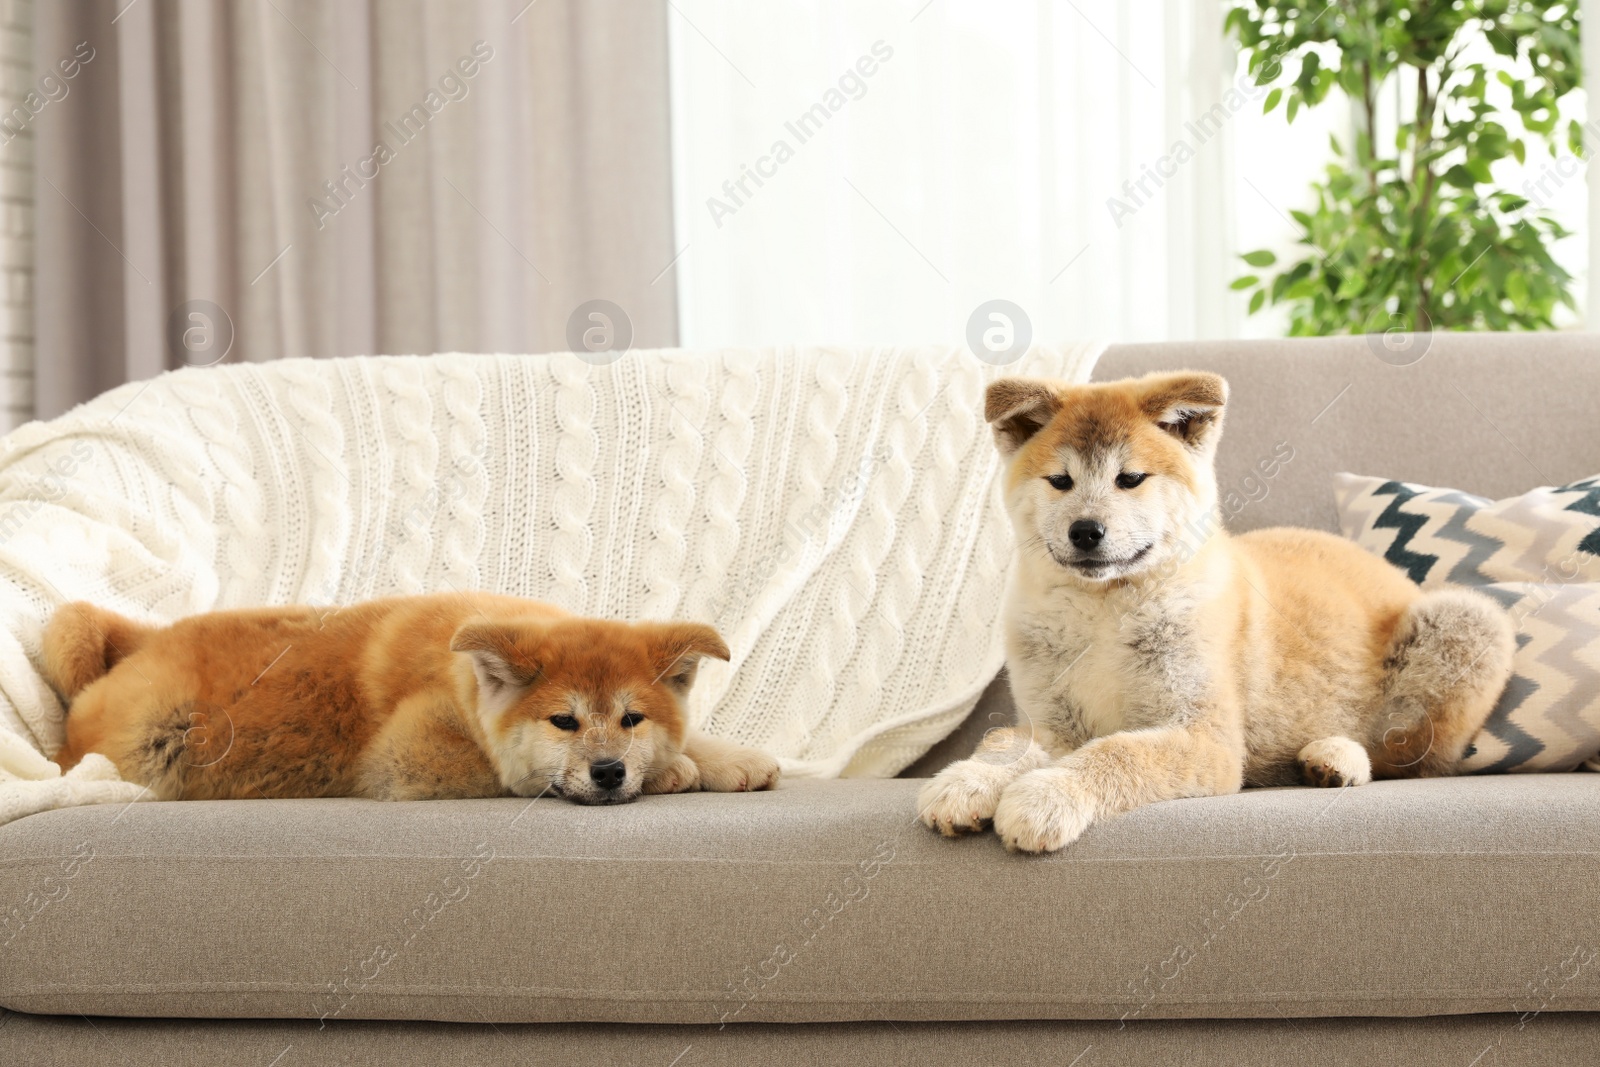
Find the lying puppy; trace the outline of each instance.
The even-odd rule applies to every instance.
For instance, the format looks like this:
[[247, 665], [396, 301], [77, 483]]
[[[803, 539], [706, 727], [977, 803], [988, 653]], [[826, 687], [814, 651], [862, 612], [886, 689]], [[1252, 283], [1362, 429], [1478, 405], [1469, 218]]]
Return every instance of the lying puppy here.
[[1005, 614], [1008, 669], [1020, 725], [990, 733], [974, 758], [947, 767], [922, 790], [919, 813], [927, 825], [949, 835], [991, 824], [1009, 849], [1033, 852], [1056, 850], [1078, 838], [1093, 820], [1163, 799], [1232, 793], [1245, 785], [1355, 785], [1380, 777], [1450, 775], [1509, 678], [1514, 632], [1508, 616], [1489, 598], [1464, 589], [1424, 593], [1396, 568], [1339, 537], [1307, 530], [1271, 529], [1232, 538], [1220, 529], [1213, 459], [1223, 422], [1227, 383], [1215, 374], [1182, 372], [1095, 385], [1001, 378], [986, 391], [986, 415], [1006, 463], [1003, 491], [1019, 543]]
[[43, 638], [47, 678], [71, 701], [59, 763], [65, 772], [90, 751], [108, 756], [125, 779], [148, 786], [160, 800], [353, 796], [380, 799], [429, 799], [554, 794], [585, 804], [626, 803], [645, 793], [758, 790], [773, 787], [780, 773], [775, 760], [757, 751], [687, 732], [685, 701], [701, 657], [730, 658], [715, 630], [695, 623], [625, 623], [577, 618], [549, 605], [490, 593], [390, 598], [333, 610], [291, 607], [201, 614], [162, 628], [145, 626], [86, 603], [67, 604], [54, 615]]

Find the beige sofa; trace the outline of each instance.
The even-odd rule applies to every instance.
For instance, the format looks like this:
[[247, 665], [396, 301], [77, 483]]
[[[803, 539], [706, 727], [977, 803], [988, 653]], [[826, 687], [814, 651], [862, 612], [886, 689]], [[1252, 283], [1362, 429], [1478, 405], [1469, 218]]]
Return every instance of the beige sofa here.
[[[1096, 827], [1070, 849], [1045, 859], [1008, 856], [991, 834], [946, 842], [914, 823], [915, 780], [790, 782], [769, 795], [650, 798], [621, 809], [586, 809], [555, 800], [382, 804], [357, 801], [175, 803], [57, 810], [0, 827], [0, 905], [14, 916], [0, 939], [0, 1064], [137, 1063], [176, 1065], [435, 1064], [1003, 1063], [1102, 1064], [1538, 1064], [1600, 1061], [1600, 881], [1600, 775], [1577, 774], [1384, 783], [1336, 792], [1293, 788], [1155, 805]], [[1600, 472], [1600, 342], [1581, 335], [1438, 336], [1416, 363], [1365, 339], [1116, 346], [1102, 359], [1097, 378], [1186, 366], [1222, 371], [1234, 387], [1218, 471], [1234, 529], [1284, 523], [1334, 528], [1330, 475], [1341, 468], [1502, 495]], [[965, 726], [907, 774], [930, 774], [1011, 714], [1002, 677]], [[1270, 480], [1251, 472], [1284, 441], [1295, 454]], [[17, 922], [16, 906], [44, 890], [49, 900]]]

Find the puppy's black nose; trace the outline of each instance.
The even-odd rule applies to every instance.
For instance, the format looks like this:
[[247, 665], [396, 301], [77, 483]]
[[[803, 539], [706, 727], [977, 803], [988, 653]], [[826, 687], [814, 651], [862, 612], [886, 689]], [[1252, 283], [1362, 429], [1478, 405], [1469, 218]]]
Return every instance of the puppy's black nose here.
[[613, 759], [592, 762], [590, 770], [590, 776], [595, 785], [602, 789], [613, 790], [621, 786], [626, 778], [627, 771], [623, 762]]
[[1069, 529], [1069, 539], [1074, 546], [1080, 550], [1087, 551], [1095, 549], [1103, 538], [1105, 534], [1105, 527], [1100, 522], [1092, 520], [1079, 520], [1072, 523]]

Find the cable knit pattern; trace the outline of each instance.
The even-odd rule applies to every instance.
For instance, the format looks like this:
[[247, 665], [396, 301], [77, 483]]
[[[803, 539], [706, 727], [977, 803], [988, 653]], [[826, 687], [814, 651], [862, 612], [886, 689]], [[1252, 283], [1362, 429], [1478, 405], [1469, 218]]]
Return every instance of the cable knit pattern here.
[[668, 440], [660, 455], [660, 478], [656, 499], [650, 503], [651, 529], [645, 556], [646, 569], [643, 576], [648, 592], [639, 612], [644, 619], [667, 619], [673, 617], [682, 599], [682, 584], [687, 547], [686, 534], [695, 503], [695, 483], [699, 472], [704, 436], [703, 424], [709, 400], [706, 384], [708, 367], [705, 359], [673, 353], [662, 357], [665, 370]]
[[[147, 396], [149, 389], [139, 385], [145, 392], [128, 398], [127, 404], [163, 405], [186, 418], [197, 445], [209, 461], [199, 476], [215, 480], [216, 519], [220, 538], [218, 572], [226, 577], [218, 600], [225, 604], [248, 604], [261, 581], [262, 569], [258, 546], [268, 541], [260, 510], [260, 482], [252, 465], [244, 429], [240, 424], [241, 405], [224, 396], [225, 376], [175, 375], [166, 381], [166, 395]], [[108, 420], [138, 419], [124, 411], [120, 414], [108, 413]]]
[[314, 360], [290, 359], [274, 366], [273, 373], [260, 382], [265, 397], [283, 394], [288, 402], [278, 407], [288, 431], [279, 443], [284, 449], [283, 455], [297, 458], [300, 478], [288, 478], [283, 499], [310, 504], [303, 509], [306, 516], [317, 516], [316, 529], [306, 529], [306, 564], [292, 598], [305, 602], [311, 589], [336, 588], [346, 560], [351, 527], [348, 487], [350, 476], [345, 470], [343, 425], [333, 416], [333, 387], [340, 383], [318, 369]]
[[389, 502], [391, 517], [388, 527], [389, 541], [382, 547], [391, 548], [390, 592], [411, 595], [432, 591], [425, 580], [434, 545], [432, 532], [438, 519], [437, 468], [439, 447], [433, 424], [429, 385], [437, 386], [437, 375], [417, 361], [390, 360], [384, 369], [382, 381], [389, 393], [388, 402], [390, 409], [386, 429], [392, 429], [397, 437], [397, 469], [393, 482], [395, 495]]
[[[932, 368], [907, 364], [909, 356], [881, 360], [888, 373], [883, 394], [886, 402], [876, 446], [866, 449], [855, 470], [846, 473], [841, 506], [853, 506], [863, 521], [853, 524], [847, 550], [853, 562], [849, 586], [860, 594], [867, 607], [854, 653], [854, 669], [846, 672], [853, 682], [851, 690], [833, 703], [823, 736], [828, 745], [855, 731], [845, 708], [884, 705], [884, 690], [905, 647], [906, 629], [922, 587], [924, 560], [915, 555], [913, 524], [900, 519], [913, 487], [926, 429], [922, 416]], [[865, 491], [869, 481], [878, 487], [872, 494]]]
[[186, 369], [118, 389], [52, 422], [28, 424], [0, 441], [0, 822], [68, 803], [131, 802], [142, 792], [97, 760], [64, 777], [46, 757], [61, 744], [63, 709], [40, 675], [40, 633], [49, 614], [65, 600], [88, 598], [135, 617], [161, 622], [196, 611], [295, 601], [332, 605], [371, 597], [473, 586], [556, 602], [579, 613], [618, 618], [685, 618], [714, 623], [731, 644], [733, 663], [705, 665], [690, 710], [705, 730], [772, 750], [792, 775], [894, 775], [961, 722], [1002, 663], [1000, 611], [1012, 537], [994, 478], [1000, 464], [980, 413], [983, 384], [1002, 373], [1086, 378], [1099, 346], [1035, 350], [1010, 368], [993, 368], [958, 350], [838, 349], [631, 352], [612, 366], [594, 366], [572, 355], [383, 357]]
[[576, 358], [550, 360], [549, 367], [556, 382], [555, 413], [557, 436], [554, 449], [556, 488], [552, 498], [552, 520], [556, 531], [550, 554], [552, 585], [547, 598], [568, 610], [581, 611], [587, 599], [586, 574], [594, 538], [590, 523], [598, 490], [594, 470], [600, 441], [593, 427], [596, 402], [589, 380], [590, 365]]
[[[864, 579], [860, 560], [849, 553], [839, 553], [836, 535], [842, 465], [837, 462], [841, 451], [837, 438], [850, 395], [845, 378], [846, 358], [838, 351], [824, 350], [809, 362], [814, 375], [810, 398], [805, 407], [804, 438], [800, 446], [804, 475], [797, 492], [779, 503], [789, 512], [788, 528], [781, 532], [786, 545], [792, 536], [801, 542], [794, 556], [796, 577], [826, 554], [836, 561], [832, 574], [821, 583], [816, 603], [797, 604], [786, 621], [784, 641], [800, 648], [802, 655], [814, 665], [811, 681], [822, 689], [809, 715], [786, 723], [785, 738], [794, 736], [806, 752], [833, 701], [844, 666], [857, 642], [868, 593], [860, 587]], [[870, 359], [862, 358], [854, 369], [864, 376], [872, 369]], [[735, 730], [733, 736], [754, 741], [748, 733]], [[862, 406], [865, 410], [874, 398], [864, 394]], [[791, 748], [794, 742], [788, 740], [782, 747]], [[771, 684], [782, 684], [776, 676]]]
[[748, 481], [744, 468], [754, 440], [754, 410], [761, 386], [757, 360], [745, 355], [724, 356], [713, 369], [722, 377], [720, 396], [714, 398], [721, 421], [709, 437], [709, 455], [704, 456], [711, 468], [704, 480], [702, 527], [700, 531], [699, 563], [687, 611], [693, 617], [721, 622], [726, 600], [727, 580], [741, 535], [740, 515]]
[[446, 360], [439, 365], [443, 375], [443, 406], [446, 422], [441, 435], [446, 444], [441, 466], [441, 480], [436, 490], [444, 528], [441, 539], [445, 583], [465, 589], [476, 589], [482, 585], [478, 562], [486, 540], [484, 512], [489, 480], [484, 461], [489, 449], [488, 429], [482, 416], [483, 389], [478, 376], [466, 361]]

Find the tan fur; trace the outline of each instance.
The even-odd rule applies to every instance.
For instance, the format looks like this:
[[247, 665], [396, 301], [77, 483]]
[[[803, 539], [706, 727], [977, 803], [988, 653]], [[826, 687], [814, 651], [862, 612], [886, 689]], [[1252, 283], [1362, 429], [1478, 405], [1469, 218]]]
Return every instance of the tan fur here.
[[44, 640], [47, 674], [61, 693], [70, 699], [138, 649], [149, 630], [141, 625], [87, 603], [76, 602], [64, 606], [53, 615], [46, 629]]
[[[1233, 792], [1245, 785], [1359, 785], [1376, 778], [1451, 774], [1509, 678], [1514, 633], [1508, 616], [1489, 598], [1465, 589], [1425, 593], [1394, 567], [1336, 536], [1310, 530], [1272, 529], [1231, 537], [1219, 527], [1214, 459], [1227, 397], [1226, 381], [1212, 373], [1180, 372], [1092, 385], [1001, 379], [990, 386], [985, 409], [1007, 463], [1003, 488], [1019, 544], [1006, 613], [1008, 669], [1020, 720], [1016, 730], [993, 734], [974, 758], [952, 765], [929, 783], [919, 801], [924, 823], [948, 835], [992, 825], [1009, 848], [1031, 852], [1055, 850], [1075, 840], [1094, 820], [1158, 800]], [[1073, 542], [1073, 522], [1099, 522], [1104, 538], [1087, 548]], [[1143, 483], [1119, 486], [1118, 476], [1143, 473]]]
[[728, 659], [728, 649], [713, 628], [693, 623], [626, 623], [578, 618], [543, 603], [483, 593], [391, 598], [333, 610], [293, 607], [201, 614], [165, 627], [145, 626], [83, 602], [62, 606], [47, 627], [44, 644], [46, 676], [70, 701], [66, 744], [56, 759], [66, 771], [90, 751], [107, 755], [125, 779], [146, 785], [161, 799], [351, 796], [402, 800], [556, 793], [587, 804], [632, 800], [642, 792], [766, 789], [777, 782], [778, 764], [765, 754], [688, 732], [684, 704], [700, 658]]

